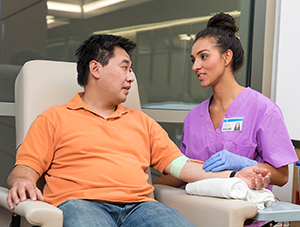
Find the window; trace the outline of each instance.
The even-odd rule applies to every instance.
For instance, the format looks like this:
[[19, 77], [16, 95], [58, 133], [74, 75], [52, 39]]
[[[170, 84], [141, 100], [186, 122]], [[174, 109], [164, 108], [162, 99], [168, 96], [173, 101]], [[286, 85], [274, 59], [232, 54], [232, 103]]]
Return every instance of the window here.
[[[113, 0], [88, 0], [84, 1], [74, 0], [25, 0], [21, 1], [11, 0], [1, 0], [0, 59], [0, 116], [4, 119], [1, 123], [0, 132], [5, 134], [7, 127], [13, 130], [14, 126], [14, 81], [22, 65], [27, 61], [35, 59], [44, 59], [64, 61], [75, 61], [75, 51], [82, 42], [92, 34], [111, 33], [124, 36], [136, 42], [138, 46], [132, 55], [133, 67], [138, 80], [143, 110], [150, 115], [155, 113], [150, 111], [162, 110], [166, 112], [159, 112], [159, 118], [155, 117], [169, 133], [170, 137], [179, 145], [183, 118], [190, 109], [210, 96], [212, 91], [208, 88], [202, 88], [199, 82], [191, 69], [190, 51], [194, 36], [205, 27], [208, 20], [213, 14], [223, 11], [233, 15], [240, 30], [238, 34], [242, 42], [247, 57], [250, 52], [248, 48], [249, 38], [251, 34], [251, 16], [253, 12], [252, 4], [254, 0]], [[15, 135], [12, 131], [8, 137], [0, 137], [0, 152], [7, 154], [8, 163], [13, 163], [15, 152], [11, 147], [15, 147]], [[238, 82], [242, 85], [246, 85], [247, 64], [236, 75]], [[5, 185], [6, 176], [1, 175], [0, 185]], [[257, 70], [256, 75], [262, 72], [262, 67], [255, 67], [251, 66]], [[257, 12], [264, 16], [265, 12], [261, 6]], [[171, 118], [168, 113], [174, 113], [178, 118]], [[258, 5], [266, 1], [256, 1]], [[10, 143], [10, 146], [3, 145]], [[259, 37], [258, 32], [255, 37]], [[259, 46], [260, 50], [264, 49]]]

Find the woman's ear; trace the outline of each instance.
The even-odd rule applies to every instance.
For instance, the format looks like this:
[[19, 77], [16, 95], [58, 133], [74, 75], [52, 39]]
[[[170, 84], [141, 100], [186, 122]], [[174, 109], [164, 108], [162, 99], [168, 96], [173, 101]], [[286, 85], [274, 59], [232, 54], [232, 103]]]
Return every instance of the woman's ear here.
[[233, 57], [233, 53], [232, 50], [229, 49], [223, 53], [223, 59], [225, 60], [225, 64], [226, 66], [230, 65]]
[[92, 76], [97, 79], [100, 79], [100, 77], [101, 73], [100, 75], [102, 65], [98, 62], [94, 60], [92, 60], [89, 64], [89, 69]]

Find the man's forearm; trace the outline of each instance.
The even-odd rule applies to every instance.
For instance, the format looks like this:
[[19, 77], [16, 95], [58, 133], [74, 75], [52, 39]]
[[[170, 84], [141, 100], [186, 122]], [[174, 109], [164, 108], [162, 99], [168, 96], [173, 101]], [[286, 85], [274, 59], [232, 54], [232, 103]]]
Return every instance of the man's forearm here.
[[[204, 164], [195, 162], [187, 161], [181, 170], [180, 175], [180, 179], [186, 182], [193, 182], [209, 178], [228, 178], [230, 174], [233, 171], [229, 171], [213, 172], [207, 172], [202, 168]], [[165, 169], [164, 173], [170, 174], [172, 164], [170, 163]]]
[[[175, 174], [177, 177], [180, 176], [180, 179], [188, 183], [210, 178], [229, 178], [232, 171], [230, 170], [223, 171], [217, 172], [206, 172], [203, 168], [203, 164], [202, 164], [188, 160], [183, 166], [182, 168], [177, 168], [177, 171], [181, 174]], [[261, 168], [254, 166], [250, 167], [246, 167], [239, 171], [235, 176], [243, 180], [247, 184], [250, 189], [259, 189], [267, 187], [270, 182], [271, 178], [271, 173], [267, 169]], [[173, 161], [165, 168], [164, 173], [172, 175], [171, 170], [172, 165]]]
[[9, 189], [12, 188], [15, 183], [21, 180], [28, 180], [35, 184], [39, 178], [39, 174], [34, 170], [24, 165], [19, 165], [15, 166], [11, 173], [9, 175], [7, 179], [7, 185]]
[[211, 178], [229, 178], [230, 174], [233, 171], [229, 171], [211, 172], [207, 172], [202, 168], [204, 164], [200, 164], [188, 161], [184, 166], [182, 169], [180, 176], [181, 179], [186, 182], [191, 183], [189, 182], [194, 182], [200, 180]]

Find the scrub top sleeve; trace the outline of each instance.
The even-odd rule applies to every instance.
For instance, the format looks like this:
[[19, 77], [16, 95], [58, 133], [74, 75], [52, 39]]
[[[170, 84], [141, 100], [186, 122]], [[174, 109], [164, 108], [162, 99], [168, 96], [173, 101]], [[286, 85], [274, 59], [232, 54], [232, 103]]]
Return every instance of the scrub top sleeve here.
[[186, 154], [186, 147], [189, 139], [189, 135], [190, 113], [187, 113], [189, 114], [185, 117], [184, 121], [184, 125], [183, 126], [181, 140], [180, 150], [185, 156]]
[[262, 120], [258, 128], [257, 138], [258, 142], [258, 151], [263, 159], [264, 162], [267, 162], [272, 165], [276, 168], [278, 168], [282, 166], [287, 165], [298, 160], [298, 159], [293, 146], [285, 124], [283, 118], [281, 111], [278, 106], [269, 111]]
[[181, 141], [180, 149], [183, 154], [186, 154], [186, 150], [185, 137], [185, 127], [183, 127]]

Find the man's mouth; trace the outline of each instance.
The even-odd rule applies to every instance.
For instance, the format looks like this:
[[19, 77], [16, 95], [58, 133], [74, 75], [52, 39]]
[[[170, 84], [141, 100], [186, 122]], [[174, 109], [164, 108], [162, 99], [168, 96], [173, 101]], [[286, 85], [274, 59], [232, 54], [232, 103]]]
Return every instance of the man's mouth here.
[[131, 87], [132, 86], [126, 86], [122, 88], [126, 90], [129, 91]]

